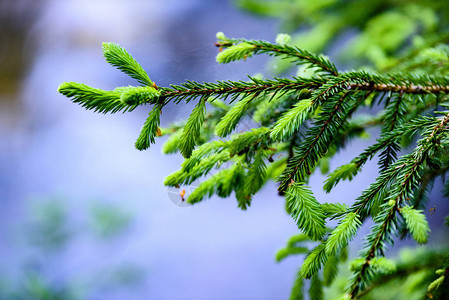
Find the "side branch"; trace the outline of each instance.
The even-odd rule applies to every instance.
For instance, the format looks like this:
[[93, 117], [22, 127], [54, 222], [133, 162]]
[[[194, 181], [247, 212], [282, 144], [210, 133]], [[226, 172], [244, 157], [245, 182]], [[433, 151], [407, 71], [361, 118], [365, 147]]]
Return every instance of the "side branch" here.
[[365, 254], [364, 262], [359, 271], [354, 278], [350, 290], [351, 299], [356, 298], [360, 290], [360, 285], [368, 272], [370, 262], [375, 256], [378, 251], [382, 251], [382, 244], [392, 226], [395, 216], [406, 196], [412, 189], [415, 182], [419, 180], [420, 167], [426, 159], [428, 154], [431, 150], [439, 142], [436, 140], [440, 135], [441, 131], [445, 128], [449, 121], [449, 114], [442, 118], [440, 123], [434, 127], [428, 138], [425, 139], [426, 144], [418, 146], [417, 150], [412, 154], [404, 156], [402, 161], [398, 161], [389, 169], [391, 170], [399, 167], [404, 170], [400, 176], [403, 177], [404, 180], [397, 189], [394, 194], [393, 202], [388, 211], [378, 217], [382, 219], [382, 223], [378, 223], [376, 232], [371, 234], [371, 239], [369, 247], [366, 251]]
[[288, 92], [306, 89], [314, 90], [320, 87], [324, 83], [319, 80], [298, 81], [288, 80], [276, 80], [262, 81], [252, 78], [253, 82], [224, 82], [199, 84], [194, 82], [188, 82], [180, 86], [172, 85], [172, 88], [160, 88], [161, 93], [159, 97], [161, 100], [165, 100], [178, 99], [177, 103], [185, 99], [188, 101], [194, 98], [201, 97], [210, 97], [217, 96], [221, 98], [226, 98], [229, 96], [237, 96], [240, 94], [256, 94], [274, 91], [281, 92], [283, 91]]
[[313, 168], [318, 158], [322, 156], [327, 149], [332, 139], [328, 138], [323, 138], [324, 135], [331, 136], [329, 127], [333, 126], [335, 119], [342, 118], [341, 113], [342, 108], [348, 92], [344, 92], [338, 99], [326, 119], [322, 120], [321, 124], [316, 123], [317, 127], [310, 132], [308, 137], [304, 143], [300, 147], [298, 152], [288, 163], [287, 169], [280, 178], [282, 182], [277, 190], [284, 191], [290, 186], [291, 182], [297, 181], [301, 181], [308, 175], [310, 175], [310, 169]]
[[313, 54], [305, 50], [295, 47], [284, 45], [282, 46], [265, 43], [255, 42], [253, 43], [249, 42], [255, 46], [255, 52], [258, 52], [270, 54], [277, 56], [283, 55], [291, 57], [297, 60], [301, 60], [306, 61], [313, 65], [318, 67], [325, 71], [334, 76], [338, 76], [339, 72], [333, 63], [322, 57]]
[[323, 71], [333, 76], [338, 76], [339, 72], [334, 64], [328, 60], [325, 56], [314, 54], [306, 50], [284, 44], [272, 44], [266, 41], [254, 40], [232, 39], [226, 39], [214, 45], [221, 48], [226, 47], [226, 48], [243, 44], [250, 45], [253, 47], [248, 48], [248, 54], [267, 54], [271, 56], [283, 56], [287, 58], [291, 58], [299, 64], [309, 64], [312, 66], [317, 67]]

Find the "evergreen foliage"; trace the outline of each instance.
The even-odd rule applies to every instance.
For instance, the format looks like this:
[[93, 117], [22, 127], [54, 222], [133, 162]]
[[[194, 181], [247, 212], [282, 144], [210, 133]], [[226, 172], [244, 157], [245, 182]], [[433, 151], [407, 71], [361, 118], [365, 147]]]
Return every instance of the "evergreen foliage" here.
[[178, 147], [182, 155], [186, 158], [190, 157], [199, 137], [201, 128], [205, 118], [206, 109], [205, 104], [205, 100], [201, 99], [193, 110], [184, 127], [183, 132], [180, 138]]
[[292, 182], [286, 193], [287, 210], [291, 212], [292, 217], [296, 220], [299, 229], [306, 233], [312, 240], [320, 240], [326, 231], [324, 211], [319, 203], [313, 195], [309, 187], [297, 182]]
[[155, 105], [151, 111], [141, 130], [141, 132], [135, 144], [136, 148], [139, 150], [144, 150], [150, 147], [150, 143], [155, 143], [155, 136], [161, 135], [159, 127], [160, 123], [161, 106]]
[[153, 82], [152, 82], [143, 68], [126, 50], [119, 45], [110, 42], [108, 43], [103, 43], [103, 54], [107, 62], [129, 76], [137, 80], [141, 85], [146, 86], [153, 86]]
[[305, 259], [301, 267], [301, 271], [300, 272], [301, 276], [307, 279], [309, 279], [318, 272], [321, 268], [327, 261], [328, 257], [326, 253], [325, 244], [320, 244], [311, 251]]
[[[322, 22], [294, 37], [284, 34], [278, 36], [275, 44], [265, 41], [227, 38], [223, 33], [217, 33], [218, 63], [228, 63], [263, 54], [284, 59], [284, 63], [277, 62], [283, 71], [287, 66], [300, 65], [297, 77], [268, 79], [249, 76], [247, 81], [188, 82], [159, 88], [131, 55], [118, 45], [111, 43], [103, 44], [103, 52], [107, 62], [138, 81], [140, 86], [118, 88], [108, 92], [71, 81], [60, 85], [59, 92], [87, 109], [102, 113], [128, 112], [143, 104], [154, 105], [136, 142], [137, 150], [148, 149], [158, 136], [169, 136], [163, 147], [163, 153], [180, 153], [186, 158], [181, 169], [166, 177], [164, 185], [180, 188], [208, 175], [187, 198], [187, 203], [194, 204], [212, 196], [229, 197], [234, 193], [239, 208], [247, 209], [257, 193], [268, 180], [275, 180], [278, 185], [278, 193], [285, 198], [286, 209], [302, 232], [292, 237], [276, 256], [278, 262], [290, 256], [307, 254], [294, 282], [291, 299], [302, 299], [307, 285], [310, 299], [323, 299], [345, 274], [341, 267], [347, 259], [347, 248], [365, 222], [371, 218], [373, 224], [358, 257], [349, 263], [352, 274], [346, 281], [346, 288], [328, 299], [355, 299], [376, 294], [375, 287], [420, 275], [415, 284], [422, 297], [432, 297], [448, 287], [449, 262], [442, 262], [443, 254], [430, 251], [422, 256], [425, 265], [412, 260], [395, 263], [387, 257], [387, 245], [393, 245], [395, 238], [406, 238], [408, 232], [419, 245], [427, 243], [431, 229], [426, 219], [426, 193], [437, 178], [445, 176], [449, 169], [449, 54], [446, 9], [437, 14], [438, 3], [427, 6], [420, 0], [407, 8], [398, 2], [390, 3], [395, 9], [383, 9], [383, 2], [361, 1], [368, 5], [366, 11], [355, 12], [355, 3], [348, 5], [341, 1], [274, 1], [239, 0], [240, 5], [258, 14], [283, 17], [285, 26], [295, 29], [292, 6], [300, 5], [300, 20], [311, 22], [313, 12]], [[318, 167], [328, 176], [322, 187], [328, 193], [342, 181], [355, 179], [366, 163], [378, 157], [378, 177], [353, 201], [346, 199], [347, 203], [325, 203], [315, 197], [307, 182]], [[314, 47], [305, 47], [320, 52], [331, 42], [331, 35], [343, 33], [344, 19], [356, 28], [364, 28], [351, 43], [354, 58], [371, 61], [371, 67], [349, 71], [339, 70], [329, 58], [298, 46], [310, 42], [307, 34], [320, 37]], [[377, 139], [349, 162], [329, 172], [329, 160], [353, 140], [366, 136], [368, 132], [378, 132]], [[196, 101], [196, 105], [187, 120], [164, 129], [159, 128], [161, 111], [170, 103], [178, 104]], [[233, 134], [244, 119], [251, 120], [253, 127]], [[411, 37], [420, 38], [416, 45], [406, 44]], [[371, 115], [360, 114], [370, 110], [376, 112]], [[329, 220], [339, 220], [335, 227]], [[306, 286], [304, 279], [311, 279]], [[430, 256], [436, 262], [428, 262]]]
[[342, 248], [347, 246], [348, 242], [352, 240], [361, 224], [361, 223], [357, 214], [351, 212], [346, 215], [344, 219], [342, 219], [336, 228], [332, 232], [329, 236], [326, 242], [326, 251], [328, 255], [333, 255]]
[[428, 232], [430, 231], [425, 215], [419, 210], [414, 209], [410, 206], [406, 206], [401, 208], [401, 213], [405, 220], [408, 229], [416, 241], [421, 244], [426, 244], [428, 237]]
[[304, 283], [304, 279], [301, 275], [299, 271], [298, 274], [296, 276], [293, 286], [290, 297], [290, 300], [303, 300], [304, 298], [303, 287]]
[[249, 103], [254, 97], [247, 97], [237, 102], [233, 107], [227, 111], [227, 112], [217, 125], [216, 124], [215, 134], [220, 137], [225, 137], [231, 133], [235, 128], [240, 120], [245, 114]]

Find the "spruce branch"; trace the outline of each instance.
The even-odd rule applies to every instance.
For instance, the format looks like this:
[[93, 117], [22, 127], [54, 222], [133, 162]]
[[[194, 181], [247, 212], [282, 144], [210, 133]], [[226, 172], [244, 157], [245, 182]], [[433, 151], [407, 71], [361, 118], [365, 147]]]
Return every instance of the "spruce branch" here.
[[330, 192], [332, 188], [336, 186], [341, 180], [352, 180], [355, 175], [359, 172], [359, 167], [356, 163], [352, 162], [351, 163], [344, 165], [341, 166], [331, 173], [328, 176], [323, 186], [323, 189], [328, 193]]
[[[382, 126], [382, 130], [381, 134], [385, 134], [387, 132], [391, 132], [394, 128], [402, 123], [404, 115], [407, 113], [405, 105], [404, 97], [402, 93], [398, 94], [400, 95], [395, 95], [393, 101], [390, 101], [385, 110], [385, 114], [383, 119], [384, 125]], [[381, 153], [379, 163], [381, 170], [388, 168], [390, 164], [394, 162], [397, 158], [397, 154], [401, 148], [396, 140], [392, 140]]]
[[160, 135], [160, 127], [159, 129], [160, 121], [160, 116], [162, 112], [160, 105], [155, 105], [149, 114], [141, 130], [141, 132], [134, 146], [139, 150], [144, 150], [150, 147], [150, 145], [155, 143], [154, 137]]
[[262, 150], [255, 154], [254, 159], [250, 165], [248, 169], [247, 175], [245, 180], [244, 189], [244, 193], [247, 195], [255, 195], [262, 186], [264, 182], [265, 173], [266, 167], [265, 159], [265, 155]]
[[154, 85], [141, 65], [123, 48], [119, 45], [114, 43], [103, 43], [102, 48], [104, 56], [107, 62], [116, 67], [123, 72], [136, 80], [143, 85], [152, 86]]
[[[223, 35], [217, 35], [222, 50], [217, 57], [218, 62], [227, 63], [260, 54], [265, 54], [282, 58], [313, 68], [314, 74], [308, 77], [261, 79], [250, 76], [248, 81], [187, 82], [169, 87], [157, 87], [133, 57], [120, 46], [110, 43], [103, 44], [104, 56], [109, 63], [138, 81], [142, 86], [119, 87], [109, 92], [78, 83], [68, 82], [61, 84], [59, 92], [89, 110], [102, 113], [128, 112], [145, 103], [153, 105], [136, 142], [136, 149], [147, 149], [157, 136], [168, 134], [169, 138], [162, 149], [166, 154], [178, 151], [186, 158], [181, 169], [166, 177], [164, 184], [177, 187], [190, 184], [201, 177], [209, 174], [187, 198], [187, 203], [195, 204], [213, 196], [228, 197], [234, 192], [238, 207], [245, 209], [251, 205], [252, 198], [269, 179], [277, 178], [280, 194], [285, 196], [287, 210], [303, 233], [288, 240], [287, 247], [278, 252], [277, 261], [290, 255], [307, 253], [309, 249], [303, 243], [310, 239], [321, 242], [305, 258], [292, 292], [292, 299], [303, 299], [303, 278], [312, 278], [310, 289], [311, 297], [320, 297], [323, 285], [330, 285], [338, 271], [338, 264], [347, 258], [347, 247], [367, 217], [371, 215], [374, 222], [359, 258], [352, 263], [353, 274], [346, 298], [356, 298], [367, 293], [376, 276], [390, 276], [399, 274], [396, 266], [384, 257], [386, 247], [399, 232], [398, 227], [406, 228], [418, 243], [426, 243], [430, 229], [421, 208], [424, 191], [437, 176], [445, 176], [449, 167], [447, 157], [449, 112], [438, 112], [425, 116], [434, 107], [448, 109], [449, 78], [445, 75], [408, 74], [404, 72], [383, 74], [362, 71], [340, 72], [328, 58], [289, 45], [287, 35], [278, 36], [277, 45], [262, 41], [227, 38]], [[366, 134], [366, 130], [375, 126], [381, 126], [379, 139], [349, 163], [339, 167], [328, 175], [324, 188], [327, 193], [342, 180], [351, 180], [359, 173], [366, 162], [379, 155], [380, 174], [350, 207], [340, 203], [319, 203], [306, 183], [318, 164], [323, 174], [329, 171], [329, 159], [348, 144], [348, 140]], [[198, 101], [187, 120], [163, 130], [159, 128], [161, 111], [170, 101], [174, 104], [187, 103], [194, 100]], [[353, 116], [360, 108], [376, 105], [383, 108], [377, 116], [360, 120]], [[231, 135], [245, 117], [258, 123], [255, 128]], [[339, 224], [332, 230], [327, 230], [326, 219], [339, 219]], [[417, 145], [412, 152], [398, 157], [405, 145]], [[430, 284], [429, 293], [442, 284], [441, 275]], [[206, 101], [215, 106], [215, 111], [206, 112]], [[225, 169], [224, 162], [229, 162], [233, 165]], [[226, 139], [216, 141], [213, 135]], [[422, 136], [417, 142], [412, 136]], [[432, 116], [443, 113], [442, 117]]]
[[300, 273], [303, 278], [310, 279], [313, 275], [317, 273], [320, 268], [327, 262], [328, 257], [326, 253], [325, 244], [320, 244], [311, 251], [306, 258], [302, 264]]
[[193, 167], [197, 165], [204, 159], [212, 154], [219, 152], [225, 148], [226, 147], [226, 143], [222, 141], [211, 141], [213, 142], [206, 143], [198, 147], [194, 150], [193, 151], [189, 158], [184, 161], [181, 166], [184, 171], [190, 171]]
[[72, 99], [72, 102], [79, 104], [86, 109], [101, 113], [115, 113], [119, 111], [125, 112], [134, 110], [138, 106], [137, 104], [131, 105], [125, 104], [121, 99], [121, 95], [126, 88], [117, 88], [112, 91], [106, 91], [101, 89], [93, 88], [84, 84], [73, 82], [66, 82], [59, 85], [58, 92]]
[[370, 272], [370, 262], [376, 255], [383, 254], [385, 240], [391, 244], [392, 242], [390, 234], [395, 227], [396, 220], [395, 215], [402, 205], [408, 195], [416, 185], [419, 180], [421, 171], [428, 155], [438, 144], [443, 132], [449, 121], [449, 113], [446, 116], [442, 117], [437, 125], [427, 131], [429, 134], [420, 140], [416, 149], [410, 154], [404, 155], [387, 170], [391, 172], [394, 169], [401, 169], [399, 176], [399, 184], [395, 186], [389, 198], [390, 200], [383, 205], [383, 211], [374, 220], [375, 224], [370, 235], [367, 238], [366, 243], [367, 247], [363, 252], [362, 256], [365, 261], [359, 271], [355, 273], [349, 290], [351, 298], [355, 298], [360, 290], [362, 290], [365, 283]]
[[315, 122], [313, 127], [308, 131], [305, 139], [299, 146], [296, 153], [293, 156], [288, 162], [287, 167], [278, 180], [280, 182], [279, 191], [285, 191], [292, 180], [300, 182], [305, 180], [320, 157], [324, 155], [338, 131], [346, 117], [344, 113], [348, 106], [345, 92], [343, 94], [335, 99], [329, 99], [322, 108], [322, 111], [319, 119]]
[[324, 211], [313, 195], [309, 187], [308, 187], [296, 182], [292, 182], [287, 190], [286, 197], [287, 206], [293, 217], [296, 221], [299, 228], [311, 238], [318, 241], [326, 232]]
[[[394, 264], [387, 273], [374, 275], [369, 284], [365, 289], [358, 294], [359, 298], [363, 299], [363, 297], [371, 292], [378, 287], [391, 283], [394, 279], [401, 278], [406, 278], [411, 275], [426, 272], [432, 273], [436, 269], [440, 267], [444, 260], [444, 258], [448, 254], [440, 250], [430, 249], [426, 249], [426, 251], [415, 251], [405, 260], [402, 259]], [[428, 284], [428, 282], [424, 282], [424, 284]]]
[[349, 242], [353, 239], [358, 229], [361, 225], [360, 219], [358, 215], [354, 213], [348, 213], [345, 218], [341, 220], [337, 227], [331, 233], [326, 242], [326, 252], [328, 256], [336, 254], [339, 250], [347, 246]]
[[248, 57], [248, 56], [253, 54], [254, 50], [254, 46], [247, 42], [243, 42], [238, 44], [234, 45], [231, 46], [217, 55], [216, 60], [218, 63], [222, 63], [224, 64], [243, 59]]
[[[274, 142], [270, 137], [271, 128], [260, 127], [233, 136], [226, 143], [226, 147], [229, 149], [231, 156], [239, 155], [246, 155], [250, 157], [259, 150], [268, 149]], [[276, 149], [271, 148], [271, 150], [276, 151]]]
[[427, 289], [427, 296], [432, 299], [436, 291], [437, 293], [439, 288], [440, 290], [441, 291], [439, 291], [441, 295], [445, 295], [446, 291], [440, 289], [440, 287], [445, 281], [447, 286], [449, 275], [449, 256], [446, 256], [444, 261], [443, 268], [439, 269], [435, 272], [439, 277], [430, 283]]
[[130, 106], [135, 105], [140, 105], [146, 103], [152, 104], [157, 102], [157, 98], [159, 94], [156, 88], [149, 86], [130, 87], [132, 86], [125, 88], [121, 94], [120, 98], [123, 103]]
[[378, 152], [385, 148], [390, 144], [398, 142], [401, 137], [408, 135], [412, 135], [423, 128], [431, 126], [439, 122], [435, 117], [429, 116], [418, 116], [409, 120], [405, 123], [401, 124], [394, 129], [388, 132], [386, 132], [379, 138], [378, 138], [376, 143], [370, 146], [362, 153], [352, 160], [352, 163], [356, 164], [358, 168], [374, 157]]
[[312, 102], [309, 98], [304, 100], [301, 100], [295, 104], [293, 108], [287, 111], [276, 123], [270, 135], [274, 140], [284, 141], [285, 140], [292, 136], [295, 132], [303, 123], [307, 118], [311, 108]]
[[425, 216], [421, 210], [416, 210], [409, 206], [405, 206], [400, 209], [401, 214], [404, 218], [407, 226], [413, 237], [419, 244], [426, 244], [428, 237], [428, 233], [430, 230]]
[[267, 54], [271, 56], [280, 56], [283, 58], [292, 58], [296, 64], [305, 64], [310, 67], [315, 67], [319, 68], [321, 72], [327, 73], [336, 77], [339, 73], [335, 65], [326, 58], [322, 56], [316, 55], [306, 50], [294, 46], [290, 46], [284, 43], [276, 45], [265, 41], [237, 39], [226, 39], [223, 41], [216, 43], [216, 47], [229, 47], [218, 54], [217, 61], [221, 63], [226, 63], [245, 58], [250, 54]]
[[330, 257], [329, 255], [327, 262], [324, 266], [323, 271], [323, 282], [324, 286], [330, 286], [336, 277], [338, 273], [338, 269], [339, 259], [340, 258], [335, 255], [331, 255]]
[[159, 88], [161, 93], [160, 98], [166, 102], [174, 99], [176, 104], [182, 101], [188, 102], [198, 97], [207, 96], [219, 99], [225, 99], [231, 96], [231, 102], [240, 96], [250, 96], [256, 94], [267, 94], [271, 92], [276, 92], [280, 94], [294, 93], [306, 89], [315, 89], [319, 87], [324, 83], [324, 79], [320, 78], [308, 78], [294, 77], [291, 79], [279, 78], [275, 78], [271, 80], [263, 80], [254, 78], [249, 76], [250, 82], [236, 81], [219, 81], [215, 83], [205, 83], [201, 84], [196, 82], [188, 81], [181, 85], [172, 85], [171, 88]]
[[228, 169], [223, 169], [211, 176], [206, 180], [201, 182], [189, 196], [188, 195], [187, 202], [193, 204], [197, 203], [201, 201], [206, 197], [210, 198], [212, 195], [216, 194], [220, 197], [224, 198], [229, 196], [238, 184], [238, 180], [240, 179], [240, 175], [242, 171], [241, 165], [237, 163]]
[[351, 85], [351, 88], [354, 88], [362, 90], [369, 90], [381, 92], [400, 92], [410, 94], [426, 94], [433, 93], [431, 94], [445, 93], [449, 93], [449, 85], [446, 78], [442, 86], [438, 83], [429, 82], [425, 82], [421, 85], [417, 84], [411, 84], [410, 82], [404, 81], [402, 83], [393, 84], [389, 84], [385, 83], [379, 84], [371, 82], [363, 83], [358, 83]]
[[190, 157], [200, 135], [200, 131], [202, 127], [205, 117], [206, 112], [205, 99], [201, 99], [192, 111], [183, 130], [182, 134], [179, 141], [179, 149], [182, 155], [186, 158]]
[[309, 291], [309, 295], [311, 300], [323, 300], [323, 285], [320, 276], [317, 274], [315, 274], [311, 277]]
[[348, 207], [346, 204], [336, 203], [324, 203], [320, 205], [325, 213], [326, 217], [326, 218], [335, 219], [337, 219], [345, 215], [348, 211]]
[[275, 258], [277, 262], [280, 262], [286, 258], [292, 255], [305, 254], [308, 252], [308, 248], [304, 247], [287, 247], [279, 250], [278, 251]]
[[186, 184], [190, 184], [199, 178], [209, 173], [212, 169], [218, 165], [230, 160], [231, 158], [229, 154], [229, 151], [225, 149], [226, 150], [213, 154], [208, 157], [204, 159], [198, 164], [193, 167], [188, 171], [182, 169], [175, 172], [166, 177], [164, 181], [164, 185], [171, 186], [177, 186]]
[[227, 176], [227, 178], [222, 181], [222, 184], [217, 185], [217, 195], [224, 198], [229, 196], [233, 191], [237, 192], [242, 184], [243, 179], [245, 174], [243, 164], [238, 160], [230, 169], [229, 167], [229, 172], [223, 171], [224, 172], [223, 176]]
[[258, 123], [264, 126], [270, 125], [277, 120], [283, 111], [296, 103], [301, 99], [307, 97], [307, 94], [310, 94], [310, 91], [304, 89], [300, 91], [297, 95], [282, 96], [277, 93], [272, 93], [267, 95], [264, 100], [259, 103], [255, 109], [253, 116], [253, 120]]
[[290, 296], [289, 300], [303, 300], [304, 298], [303, 288], [304, 280], [300, 273], [301, 270], [300, 269], [295, 277], [295, 280], [293, 286]]
[[231, 108], [220, 121], [216, 126], [215, 130], [215, 134], [220, 137], [225, 137], [231, 133], [235, 128], [240, 120], [245, 114], [249, 106], [249, 104], [253, 99], [257, 97], [258, 93], [247, 97], [239, 101], [234, 105]]
[[[432, 117], [427, 117], [419, 116], [408, 123], [400, 126], [394, 130], [386, 134], [381, 138], [377, 140], [377, 143], [369, 147], [351, 162], [359, 166], [363, 165], [367, 160], [372, 158], [379, 151], [396, 139], [397, 139], [404, 135], [414, 133], [420, 129], [437, 126], [440, 122], [439, 118]], [[369, 188], [363, 191], [361, 196], [357, 198], [355, 202], [350, 209], [351, 212], [354, 212], [361, 216], [362, 220], [370, 214], [375, 198], [385, 193], [387, 190], [392, 180], [394, 180], [399, 173], [402, 167], [400, 164], [392, 168], [391, 167], [386, 171], [381, 172], [375, 183], [371, 184]]]
[[179, 141], [182, 134], [182, 128], [177, 130], [173, 133], [170, 136], [162, 146], [162, 153], [166, 154], [170, 154], [175, 153], [179, 150]]
[[308, 236], [308, 235], [302, 233], [300, 234], [296, 234], [290, 237], [288, 241], [287, 242], [287, 247], [291, 247], [298, 246], [302, 245], [302, 244], [310, 239]]

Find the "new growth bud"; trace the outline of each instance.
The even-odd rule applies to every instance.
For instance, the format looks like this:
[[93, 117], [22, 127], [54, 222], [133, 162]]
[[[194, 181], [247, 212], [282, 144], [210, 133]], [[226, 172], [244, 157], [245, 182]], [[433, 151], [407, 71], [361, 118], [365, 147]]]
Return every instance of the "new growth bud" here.
[[249, 56], [251, 56], [252, 52], [255, 50], [256, 46], [245, 42], [244, 42], [237, 45], [234, 45], [228, 48], [221, 52], [217, 55], [216, 60], [219, 63], [223, 63], [223, 64], [247, 58]]
[[123, 104], [128, 105], [136, 105], [144, 103], [155, 103], [160, 93], [154, 87], [150, 86], [141, 86], [139, 87], [128, 87], [124, 89], [121, 95], [120, 99]]
[[281, 33], [276, 36], [276, 44], [281, 45], [286, 45], [291, 43], [291, 36], [289, 34]]
[[222, 41], [227, 40], [227, 38], [224, 34], [223, 32], [217, 32], [216, 35], [217, 40]]

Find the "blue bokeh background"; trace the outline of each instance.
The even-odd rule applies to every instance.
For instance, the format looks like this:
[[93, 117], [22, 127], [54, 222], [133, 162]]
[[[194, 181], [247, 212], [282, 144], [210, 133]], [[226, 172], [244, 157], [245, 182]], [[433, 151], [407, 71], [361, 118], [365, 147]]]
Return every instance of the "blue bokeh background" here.
[[[0, 1], [0, 16], [22, 42], [0, 51], [0, 60], [5, 61], [17, 59], [20, 63], [3, 73], [20, 71], [12, 85], [9, 81], [0, 85], [0, 296], [31, 291], [38, 286], [80, 299], [287, 299], [302, 257], [290, 258], [277, 265], [274, 254], [297, 229], [293, 220], [285, 213], [283, 199], [277, 195], [274, 184], [267, 185], [255, 198], [249, 210], [240, 212], [234, 199], [213, 198], [194, 207], [178, 207], [171, 202], [162, 178], [179, 168], [182, 159], [180, 155], [165, 156], [161, 152], [162, 141], [147, 151], [137, 151], [133, 145], [150, 107], [143, 107], [129, 114], [98, 115], [73, 104], [57, 92], [58, 85], [64, 81], [75, 81], [105, 89], [135, 83], [107, 64], [101, 55], [101, 43], [107, 40], [121, 44], [139, 61], [158, 85], [178, 84], [187, 79], [205, 81], [246, 79], [246, 75], [265, 71], [266, 57], [255, 57], [245, 62], [223, 65], [216, 65], [215, 33], [222, 30], [227, 36], [274, 40], [277, 32], [277, 20], [258, 18], [238, 10], [229, 0], [196, 0], [174, 1], [72, 0]], [[311, 184], [319, 200], [325, 202], [343, 201], [351, 203], [376, 175], [366, 171], [349, 187], [342, 184], [333, 195], [325, 195], [321, 188], [324, 177], [318, 174], [312, 178]], [[192, 105], [169, 106], [162, 116], [162, 126], [183, 118], [190, 112]], [[331, 169], [347, 161], [369, 143], [363, 141], [352, 145], [332, 162]], [[448, 232], [441, 229], [433, 239], [438, 242]], [[444, 213], [435, 217], [440, 224]]]

